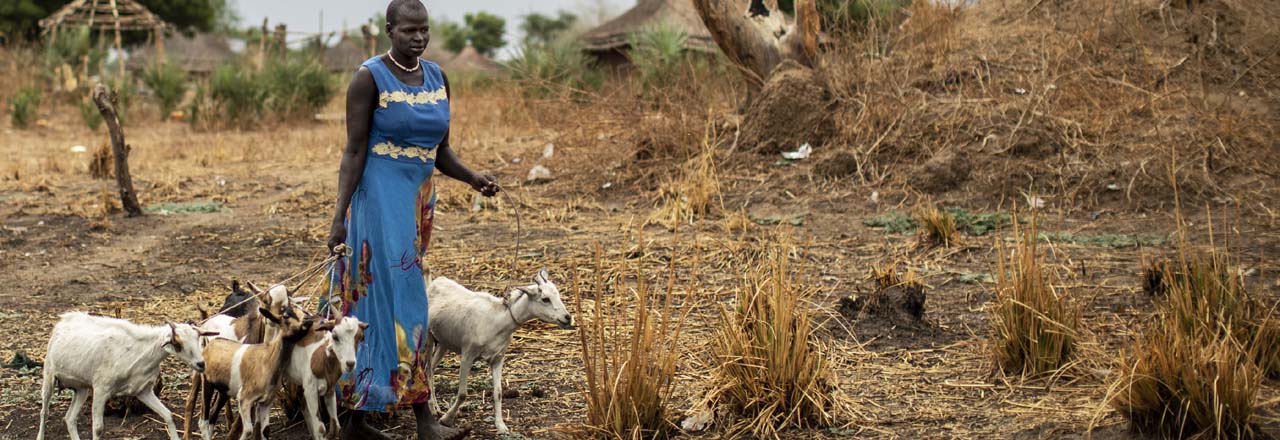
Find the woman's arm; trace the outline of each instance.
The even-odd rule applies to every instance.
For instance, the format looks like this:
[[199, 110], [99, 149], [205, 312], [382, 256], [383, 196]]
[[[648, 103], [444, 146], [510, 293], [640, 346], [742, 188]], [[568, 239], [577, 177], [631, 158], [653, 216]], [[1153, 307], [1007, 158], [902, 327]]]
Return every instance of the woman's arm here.
[[362, 66], [356, 73], [349, 86], [347, 97], [346, 121], [347, 129], [347, 144], [340, 163], [337, 202], [329, 240], [330, 251], [346, 241], [345, 219], [352, 195], [361, 180], [367, 158], [368, 142], [371, 127], [377, 88], [371, 72]]
[[[451, 147], [450, 140], [450, 133], [447, 132], [442, 142], [437, 148], [436, 167], [442, 174], [467, 184], [487, 197], [491, 197], [497, 194], [500, 190], [495, 177], [488, 175], [481, 175], [474, 172], [461, 162]], [[442, 72], [447, 98], [451, 100], [451, 91], [447, 75]]]

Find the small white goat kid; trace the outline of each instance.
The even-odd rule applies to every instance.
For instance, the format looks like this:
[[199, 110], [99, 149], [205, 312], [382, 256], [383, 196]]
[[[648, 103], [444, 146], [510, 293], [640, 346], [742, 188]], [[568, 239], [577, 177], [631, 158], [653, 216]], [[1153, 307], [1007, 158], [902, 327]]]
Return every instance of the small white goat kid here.
[[44, 440], [46, 418], [55, 388], [71, 388], [75, 394], [65, 419], [70, 439], [79, 440], [76, 424], [80, 412], [92, 390], [92, 439], [100, 439], [103, 429], [103, 415], [108, 399], [118, 396], [134, 396], [163, 419], [170, 439], [175, 440], [179, 438], [170, 412], [153, 392], [161, 364], [168, 355], [174, 355], [200, 373], [204, 370], [202, 331], [193, 324], [170, 324], [157, 326], [141, 326], [119, 319], [93, 316], [80, 312], [70, 312], [62, 315], [52, 332], [45, 361], [38, 440]]
[[336, 398], [336, 384], [341, 376], [353, 370], [356, 364], [356, 351], [364, 336], [364, 331], [369, 325], [353, 317], [344, 317], [339, 320], [330, 322], [331, 330], [324, 326], [313, 327], [308, 335], [292, 347], [287, 369], [288, 381], [301, 387], [306, 405], [305, 419], [314, 440], [322, 440], [327, 432], [318, 417], [320, 398], [323, 397], [333, 432], [340, 432]]
[[431, 408], [440, 413], [432, 378], [434, 369], [447, 351], [460, 354], [461, 359], [457, 395], [452, 405], [439, 421], [448, 424], [453, 422], [467, 393], [468, 377], [473, 363], [478, 359], [487, 360], [492, 374], [495, 423], [498, 434], [505, 434], [510, 432], [503, 420], [502, 404], [502, 368], [505, 353], [516, 329], [526, 322], [536, 319], [570, 329], [574, 318], [565, 308], [556, 285], [550, 281], [544, 268], [534, 278], [534, 284], [514, 289], [503, 300], [487, 293], [474, 292], [445, 277], [437, 278], [429, 284], [426, 293], [428, 297], [431, 359], [427, 375], [428, 383], [431, 388]]

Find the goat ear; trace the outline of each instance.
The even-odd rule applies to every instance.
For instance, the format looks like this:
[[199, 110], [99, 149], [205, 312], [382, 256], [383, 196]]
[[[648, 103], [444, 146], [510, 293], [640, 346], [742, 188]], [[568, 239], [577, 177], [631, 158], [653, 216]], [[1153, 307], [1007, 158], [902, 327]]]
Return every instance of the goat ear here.
[[369, 324], [364, 322], [360, 322], [359, 324], [359, 328], [362, 330], [367, 329], [369, 326]]
[[247, 285], [252, 293], [258, 294], [263, 292], [261, 288], [260, 288], [254, 283], [250, 281], [251, 282], [247, 282]]
[[536, 286], [532, 288], [528, 286], [520, 286], [516, 289], [532, 298], [536, 298], [540, 296], [541, 292]]
[[549, 275], [546, 269], [542, 267], [534, 277], [534, 282], [540, 286], [549, 283]]
[[271, 310], [265, 307], [260, 307], [259, 310], [263, 317], [276, 324], [281, 324], [281, 319], [271, 312]]
[[233, 293], [239, 293], [241, 290], [240, 282], [237, 280], [233, 279], [231, 285], [231, 289]]
[[204, 337], [211, 337], [220, 335], [222, 333], [210, 331], [200, 331], [199, 336]]

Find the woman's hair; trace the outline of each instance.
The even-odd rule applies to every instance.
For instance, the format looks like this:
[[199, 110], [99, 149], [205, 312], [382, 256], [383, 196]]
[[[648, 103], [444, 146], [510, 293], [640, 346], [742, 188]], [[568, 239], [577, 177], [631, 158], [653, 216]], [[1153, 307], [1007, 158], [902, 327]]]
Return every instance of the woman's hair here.
[[400, 10], [407, 7], [412, 8], [421, 8], [425, 11], [426, 9], [420, 0], [392, 0], [388, 6], [385, 14], [388, 25], [393, 25], [398, 22], [398, 17]]

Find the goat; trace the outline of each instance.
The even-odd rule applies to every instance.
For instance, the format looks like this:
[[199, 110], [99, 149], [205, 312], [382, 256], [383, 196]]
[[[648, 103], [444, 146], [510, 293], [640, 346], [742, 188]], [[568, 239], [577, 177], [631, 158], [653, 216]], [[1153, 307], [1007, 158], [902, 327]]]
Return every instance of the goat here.
[[[255, 432], [259, 438], [263, 438], [269, 421], [271, 404], [284, 376], [293, 346], [307, 335], [316, 324], [314, 319], [300, 319], [291, 307], [286, 307], [281, 315], [277, 316], [264, 306], [259, 311], [265, 319], [279, 326], [279, 331], [267, 342], [260, 344], [244, 344], [224, 338], [214, 338], [209, 340], [204, 350], [206, 366], [201, 385], [204, 392], [204, 407], [198, 424], [204, 439], [211, 438], [210, 414], [216, 414], [230, 393], [236, 396], [242, 426], [240, 439], [249, 439]], [[216, 394], [220, 402], [211, 408], [210, 401]], [[331, 330], [332, 324], [319, 324], [322, 329]]]
[[467, 393], [468, 378], [473, 362], [478, 359], [487, 360], [492, 374], [495, 418], [497, 433], [505, 434], [510, 432], [503, 420], [502, 408], [502, 374], [503, 358], [516, 329], [526, 322], [536, 319], [557, 324], [564, 328], [571, 328], [574, 318], [565, 308], [556, 285], [549, 280], [547, 272], [544, 268], [535, 275], [533, 285], [519, 287], [508, 293], [505, 299], [499, 299], [490, 294], [471, 291], [444, 276], [433, 280], [426, 289], [429, 305], [429, 351], [432, 357], [426, 374], [431, 393], [430, 402], [433, 410], [440, 412], [433, 383], [433, 371], [447, 351], [460, 354], [461, 362], [456, 399], [440, 421], [446, 424], [452, 424]]
[[352, 316], [330, 322], [330, 331], [323, 326], [313, 327], [309, 334], [293, 346], [287, 372], [288, 381], [301, 387], [306, 404], [305, 419], [314, 439], [321, 440], [325, 435], [325, 429], [318, 419], [319, 400], [323, 395], [332, 431], [339, 432], [340, 428], [337, 415], [336, 385], [340, 377], [354, 369], [356, 362], [356, 349], [363, 340], [364, 331], [368, 326]]
[[159, 376], [160, 364], [169, 355], [174, 355], [198, 372], [204, 371], [206, 365], [202, 355], [202, 337], [209, 335], [190, 323], [153, 326], [140, 326], [121, 319], [93, 316], [80, 312], [69, 312], [62, 315], [52, 332], [45, 361], [38, 440], [44, 440], [46, 418], [55, 388], [73, 388], [75, 395], [65, 419], [70, 439], [79, 440], [75, 422], [92, 389], [92, 439], [100, 439], [103, 429], [103, 415], [108, 399], [117, 396], [134, 396], [165, 421], [170, 440], [179, 439], [171, 413], [154, 393], [154, 387]]
[[[276, 316], [281, 316], [286, 308], [305, 303], [309, 297], [290, 297], [287, 288], [282, 285], [273, 286], [265, 292], [252, 283], [248, 283], [251, 292], [241, 291], [237, 282], [232, 283], [233, 292], [227, 297], [221, 312], [205, 321], [204, 328], [219, 333], [218, 337], [232, 340], [245, 344], [256, 344], [271, 339], [276, 328], [264, 325], [262, 314], [258, 312], [261, 304], [266, 304], [266, 309]], [[237, 305], [250, 307], [238, 316], [232, 313], [238, 309]]]

